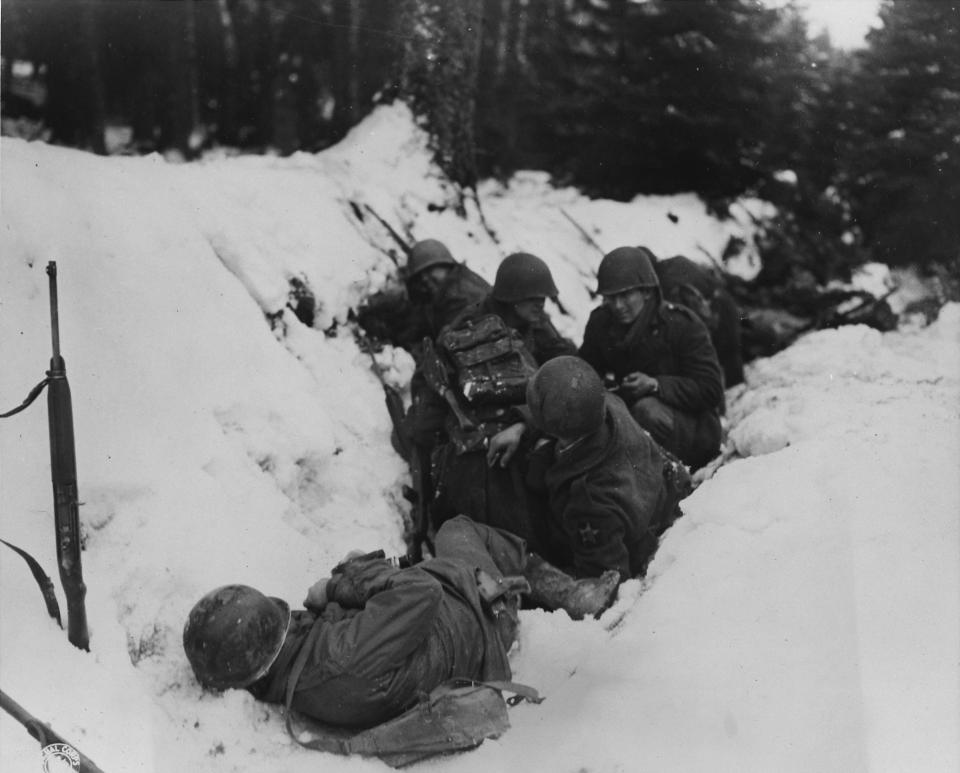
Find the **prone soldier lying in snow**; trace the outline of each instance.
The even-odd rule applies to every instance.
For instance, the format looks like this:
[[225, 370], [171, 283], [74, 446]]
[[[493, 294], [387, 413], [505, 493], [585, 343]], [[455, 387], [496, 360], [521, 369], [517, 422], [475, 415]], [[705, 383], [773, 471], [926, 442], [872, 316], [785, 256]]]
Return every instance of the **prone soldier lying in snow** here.
[[402, 570], [386, 559], [369, 555], [349, 558], [335, 568], [331, 577], [311, 586], [303, 610], [292, 612], [286, 603], [243, 585], [227, 585], [208, 593], [192, 608], [183, 633], [184, 648], [199, 683], [216, 689], [245, 688], [260, 700], [283, 704], [287, 695], [292, 708], [329, 726], [365, 729], [396, 716], [413, 706], [421, 695], [455, 677], [488, 681], [510, 680], [511, 672], [507, 654], [516, 636], [520, 593], [531, 593], [535, 601], [545, 595], [575, 618], [599, 613], [613, 601], [618, 579], [615, 573], [596, 579], [576, 581], [530, 554], [520, 538], [460, 516], [445, 523], [435, 537], [437, 557]]

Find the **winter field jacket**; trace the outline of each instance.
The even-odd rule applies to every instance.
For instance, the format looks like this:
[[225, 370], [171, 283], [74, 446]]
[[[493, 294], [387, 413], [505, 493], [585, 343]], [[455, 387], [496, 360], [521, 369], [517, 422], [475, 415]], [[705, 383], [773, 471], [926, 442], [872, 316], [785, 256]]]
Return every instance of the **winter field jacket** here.
[[635, 423], [623, 401], [613, 394], [606, 394], [605, 421], [601, 429], [569, 448], [557, 451], [555, 444], [552, 461], [544, 476], [554, 525], [559, 527], [573, 556], [573, 569], [577, 576], [599, 576], [604, 570], [617, 569], [624, 580], [643, 572], [657, 544], [657, 535], [672, 522], [677, 500], [668, 489], [664, 475], [666, 460], [659, 446]]
[[719, 411], [723, 398], [723, 384], [717, 356], [705, 325], [694, 313], [685, 307], [662, 301], [646, 325], [635, 323], [628, 327], [618, 324], [610, 310], [603, 305], [592, 312], [586, 326], [580, 356], [596, 369], [601, 376], [612, 372], [620, 382], [629, 373], [639, 371], [657, 379], [659, 384], [659, 397], [665, 404], [691, 414], [709, 413], [719, 425]]
[[370, 727], [398, 715], [417, 702], [419, 695], [454, 677], [488, 680], [509, 679], [511, 674], [507, 656], [492, 620], [483, 612], [473, 568], [458, 560], [435, 558], [401, 571], [383, 559], [359, 559], [346, 563], [327, 586], [329, 604], [319, 617], [306, 610], [295, 612], [284, 646], [267, 676], [250, 690], [261, 699], [282, 704], [290, 671], [313, 626], [320, 627], [298, 681], [292, 704], [294, 709], [329, 725], [352, 728]]

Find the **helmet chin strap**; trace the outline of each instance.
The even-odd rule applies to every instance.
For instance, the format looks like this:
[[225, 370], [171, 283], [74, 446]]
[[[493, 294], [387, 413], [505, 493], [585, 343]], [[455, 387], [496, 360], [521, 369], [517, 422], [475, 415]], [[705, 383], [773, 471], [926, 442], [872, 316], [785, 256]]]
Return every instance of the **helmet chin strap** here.
[[279, 641], [274, 651], [261, 669], [259, 669], [255, 677], [249, 681], [250, 685], [267, 675], [279, 656], [282, 650], [289, 632], [292, 619], [292, 612], [288, 606], [287, 611], [287, 618], [283, 633], [279, 638]]

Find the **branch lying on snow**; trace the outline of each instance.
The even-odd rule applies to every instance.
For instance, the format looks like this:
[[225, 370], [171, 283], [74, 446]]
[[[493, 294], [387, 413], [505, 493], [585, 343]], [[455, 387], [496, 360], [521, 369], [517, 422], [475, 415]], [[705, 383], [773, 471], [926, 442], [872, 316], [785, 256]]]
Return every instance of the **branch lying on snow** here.
[[348, 219], [355, 223], [360, 234], [370, 245], [387, 256], [398, 270], [402, 270], [400, 260], [392, 249], [383, 246], [370, 232], [367, 218], [364, 213], [366, 209], [380, 224], [391, 238], [398, 245], [405, 255], [409, 255], [411, 247], [396, 231], [393, 227], [375, 212], [368, 204], [364, 203], [362, 206], [355, 201], [347, 200], [349, 215]]

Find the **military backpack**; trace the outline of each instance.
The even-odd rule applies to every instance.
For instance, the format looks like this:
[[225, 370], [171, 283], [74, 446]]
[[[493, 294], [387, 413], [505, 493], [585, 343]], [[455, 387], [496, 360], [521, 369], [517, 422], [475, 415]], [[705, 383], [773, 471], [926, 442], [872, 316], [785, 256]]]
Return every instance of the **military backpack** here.
[[446, 329], [440, 334], [438, 341], [455, 373], [455, 379], [464, 398], [473, 406], [522, 404], [525, 400], [526, 385], [537, 369], [536, 361], [525, 345], [519, 333], [506, 325], [498, 315], [489, 314]]

